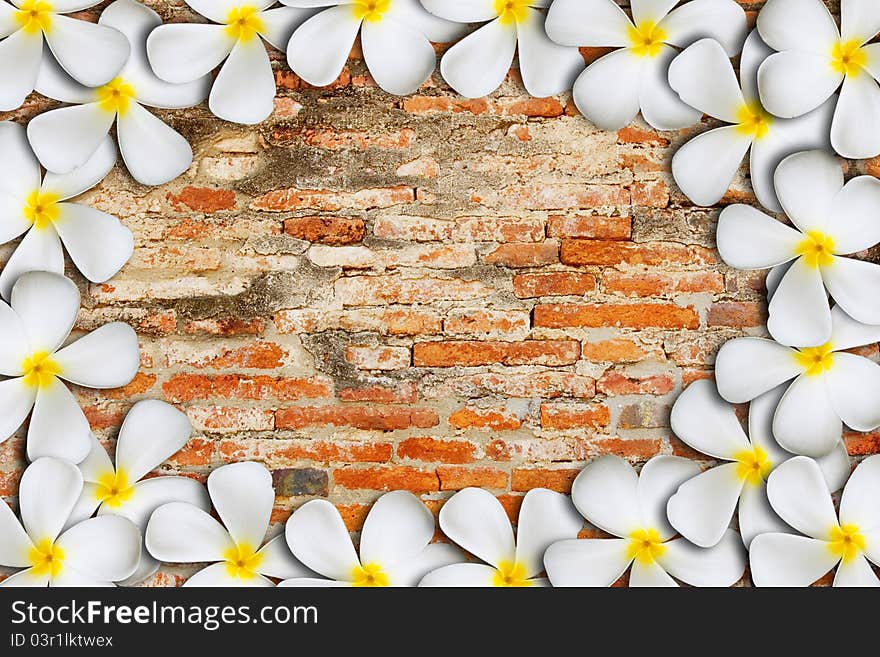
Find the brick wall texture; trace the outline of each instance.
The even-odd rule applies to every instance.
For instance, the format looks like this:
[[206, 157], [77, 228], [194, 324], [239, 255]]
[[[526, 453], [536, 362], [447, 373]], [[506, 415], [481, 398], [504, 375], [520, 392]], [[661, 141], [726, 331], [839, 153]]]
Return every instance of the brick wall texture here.
[[[213, 118], [205, 106], [159, 114], [192, 142], [196, 158], [189, 172], [158, 189], [137, 185], [120, 166], [83, 201], [117, 216], [136, 234], [132, 261], [108, 284], [90, 285], [68, 267], [83, 293], [82, 331], [112, 320], [128, 321], [141, 337], [142, 369], [129, 387], [108, 392], [76, 391], [97, 436], [111, 444], [130, 404], [145, 397], [167, 400], [187, 412], [196, 430], [189, 444], [159, 470], [203, 479], [221, 463], [256, 459], [271, 468], [277, 495], [275, 523], [309, 499], [323, 496], [338, 505], [351, 529], [356, 532], [372, 501], [386, 490], [405, 489], [418, 493], [434, 511], [457, 489], [478, 485], [496, 493], [514, 517], [524, 491], [541, 486], [565, 492], [586, 460], [613, 453], [639, 464], [659, 452], [702, 458], [672, 436], [667, 415], [683, 384], [711, 375], [715, 351], [726, 340], [744, 334], [764, 335], [765, 305], [762, 273], [735, 272], [722, 264], [713, 244], [718, 208], [695, 208], [675, 187], [670, 174], [671, 155], [688, 136], [711, 127], [711, 120], [680, 133], [656, 133], [640, 120], [615, 134], [599, 130], [579, 116], [568, 95], [538, 100], [526, 95], [515, 69], [492, 97], [470, 101], [456, 95], [436, 73], [415, 96], [399, 98], [384, 93], [371, 81], [356, 48], [344, 72], [330, 88], [309, 88], [288, 69], [281, 53], [272, 51], [279, 91], [271, 119], [249, 129]], [[13, 502], [24, 461], [22, 433], [0, 446], [0, 494]], [[198, 21], [181, 0], [146, 0], [167, 21]], [[880, 450], [880, 436], [856, 434], [846, 438], [854, 456]], [[24, 122], [53, 104], [34, 94], [20, 111], [0, 117]], [[724, 202], [755, 202], [743, 170]], [[149, 584], [178, 584], [190, 570], [166, 566]], [[850, 173], [880, 173], [880, 162], [850, 163]], [[742, 2], [752, 21], [761, 2]], [[588, 62], [603, 53], [584, 49]]]

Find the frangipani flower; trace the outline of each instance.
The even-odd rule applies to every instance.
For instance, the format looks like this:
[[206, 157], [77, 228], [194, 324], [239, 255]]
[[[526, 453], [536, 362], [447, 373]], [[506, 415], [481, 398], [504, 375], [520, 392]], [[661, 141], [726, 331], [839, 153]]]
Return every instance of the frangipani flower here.
[[870, 176], [859, 176], [844, 185], [842, 168], [834, 157], [822, 151], [808, 151], [789, 156], [777, 168], [774, 179], [779, 201], [796, 228], [789, 227], [749, 206], [739, 204], [728, 207], [720, 215], [717, 231], [717, 246], [723, 260], [730, 266], [744, 270], [772, 268], [793, 261], [779, 282], [769, 303], [768, 330], [777, 342], [800, 347], [812, 347], [826, 343], [831, 332], [831, 315], [827, 293], [858, 322], [880, 325], [880, 297], [874, 291], [880, 284], [880, 265], [839, 256], [866, 249], [880, 242], [880, 181]]
[[[720, 398], [712, 382], [703, 380], [692, 383], [677, 399], [671, 412], [671, 428], [681, 440], [696, 450], [725, 462], [698, 475], [682, 484], [668, 502], [667, 513], [671, 525], [688, 540], [701, 547], [712, 547], [723, 537], [738, 506], [739, 529], [746, 548], [756, 536], [770, 531], [783, 532], [788, 528], [770, 508], [766, 491], [766, 480], [773, 470], [794, 456], [781, 448], [773, 437], [771, 428], [774, 412], [786, 387], [780, 386], [751, 401], [748, 419], [748, 436], [744, 432], [733, 408]], [[850, 473], [849, 457], [843, 442], [839, 441], [833, 450], [819, 461], [829, 490], [836, 491], [843, 486]]]
[[190, 7], [216, 24], [176, 24], [160, 26], [151, 33], [147, 42], [149, 60], [158, 76], [168, 82], [182, 84], [201, 79], [226, 60], [219, 72], [210, 93], [209, 108], [219, 118], [236, 123], [252, 125], [261, 122], [272, 113], [276, 89], [274, 73], [263, 40], [283, 51], [294, 30], [314, 12], [299, 9], [279, 8], [267, 10], [276, 0], [185, 0]]
[[745, 12], [734, 0], [692, 0], [671, 12], [680, 0], [631, 0], [633, 20], [612, 0], [554, 0], [547, 15], [546, 32], [555, 42], [569, 46], [612, 47], [620, 48], [594, 61], [574, 83], [573, 98], [580, 112], [597, 126], [606, 130], [618, 130], [631, 123], [639, 112], [650, 125], [659, 130], [679, 129], [697, 123], [702, 114], [681, 101], [669, 85], [667, 74], [670, 63], [679, 50], [704, 37], [716, 39], [730, 57], [739, 52], [747, 32]]
[[43, 165], [51, 171], [63, 174], [83, 165], [100, 146], [115, 122], [120, 151], [130, 173], [139, 182], [146, 185], [158, 185], [170, 181], [188, 169], [192, 162], [192, 150], [187, 140], [149, 111], [144, 106], [168, 109], [191, 107], [201, 102], [207, 96], [210, 80], [207, 76], [186, 84], [170, 84], [158, 79], [152, 72], [146, 58], [145, 45], [147, 34], [162, 21], [157, 13], [133, 0], [117, 0], [101, 14], [100, 23], [119, 29], [131, 43], [131, 55], [120, 74], [103, 86], [90, 88], [79, 84], [50, 62], [45, 62], [35, 88], [44, 95], [72, 105], [38, 115], [28, 124], [28, 135], [32, 148]]
[[561, 46], [550, 40], [544, 28], [547, 8], [552, 0], [420, 0], [426, 9], [439, 17], [460, 23], [487, 23], [447, 50], [441, 61], [441, 72], [445, 80], [459, 93], [470, 98], [486, 96], [498, 88], [504, 80], [513, 62], [514, 54], [518, 49], [519, 68], [523, 84], [528, 93], [536, 97], [547, 97], [569, 90], [578, 74], [584, 67], [584, 61], [577, 48]]
[[778, 444], [791, 453], [820, 457], [835, 449], [841, 437], [843, 422], [856, 431], [868, 431], [880, 427], [880, 366], [866, 358], [845, 351], [880, 341], [880, 326], [862, 324], [852, 319], [837, 306], [831, 310], [832, 333], [828, 342], [821, 346], [797, 350], [766, 339], [746, 337], [727, 341], [717, 355], [715, 370], [718, 390], [722, 397], [732, 403], [745, 403], [793, 379], [780, 400], [774, 415], [772, 432]]
[[698, 474], [700, 469], [694, 461], [672, 456], [656, 456], [646, 463], [638, 476], [629, 463], [617, 456], [605, 456], [590, 463], [577, 477], [572, 487], [572, 500], [579, 511], [593, 525], [617, 537], [612, 539], [576, 539], [557, 542], [548, 548], [544, 558], [548, 576], [554, 586], [609, 586], [619, 579], [631, 565], [629, 585], [633, 587], [671, 587], [679, 585], [670, 575], [693, 586], [731, 586], [741, 578], [745, 569], [746, 559], [741, 539], [735, 531], [728, 529], [714, 548], [699, 548], [684, 538], [672, 539], [676, 532], [668, 523], [666, 513], [667, 502], [679, 485]]
[[[4, 38], [0, 43], [0, 112], [17, 109], [34, 89], [40, 66], [48, 60], [55, 60], [74, 78], [84, 85], [100, 86], [114, 78], [122, 68], [129, 55], [129, 45], [124, 35], [109, 27], [71, 18], [63, 15], [99, 4], [98, 0], [11, 0], [11, 5], [4, 0], [0, 0], [0, 39]], [[48, 45], [50, 53], [44, 53], [44, 40]]]
[[83, 486], [82, 476], [75, 466], [63, 460], [46, 457], [34, 461], [22, 475], [19, 491], [21, 523], [6, 503], [0, 500], [0, 565], [24, 569], [3, 581], [0, 586], [37, 587], [73, 587], [113, 586], [113, 582], [127, 579], [137, 567], [141, 549], [141, 537], [137, 527], [128, 519], [115, 516], [102, 516], [78, 522], [65, 529]]
[[870, 563], [880, 565], [880, 454], [866, 458], [853, 472], [841, 496], [839, 513], [835, 513], [832, 499], [825, 486], [821, 470], [813, 460], [803, 457], [791, 459], [772, 473], [768, 482], [768, 495], [774, 510], [787, 523], [803, 535], [793, 535], [789, 533], [767, 533], [756, 537], [751, 546], [750, 557], [752, 580], [756, 586], [808, 586], [836, 567], [833, 586], [880, 586], [880, 582]]
[[314, 86], [326, 86], [336, 80], [342, 71], [359, 31], [365, 64], [379, 87], [392, 94], [403, 95], [415, 92], [430, 76], [436, 65], [436, 53], [430, 41], [449, 42], [461, 35], [462, 26], [430, 15], [416, 0], [281, 0], [283, 4], [303, 10], [320, 7], [321, 11], [307, 21], [294, 32], [287, 46], [288, 63], [295, 73]]
[[758, 15], [757, 26], [764, 40], [770, 47], [779, 52], [768, 57], [758, 71], [758, 85], [763, 105], [772, 114], [786, 118], [801, 116], [822, 105], [840, 88], [830, 132], [832, 146], [843, 157], [855, 159], [869, 158], [880, 154], [880, 114], [875, 110], [880, 102], [880, 90], [877, 80], [880, 75], [880, 44], [864, 45], [880, 31], [880, 4], [871, 0], [841, 0], [841, 30], [821, 0], [769, 0]]
[[833, 108], [831, 100], [812, 112], [796, 119], [782, 119], [769, 115], [760, 103], [757, 87], [757, 69], [770, 52], [755, 30], [746, 40], [740, 60], [740, 83], [724, 48], [714, 40], [703, 39], [690, 46], [674, 59], [669, 69], [669, 83], [685, 103], [730, 125], [714, 129], [694, 137], [677, 151], [672, 162], [673, 175], [679, 187], [694, 203], [704, 206], [714, 205], [724, 196], [734, 178], [743, 158], [750, 149], [750, 177], [757, 199], [765, 207], [777, 212], [782, 211], [773, 186], [773, 173], [783, 158], [796, 152], [813, 149], [831, 148], [828, 137]]
[[270, 473], [264, 466], [250, 461], [221, 466], [208, 476], [207, 486], [214, 508], [222, 521], [222, 525], [204, 510], [187, 502], [172, 502], [159, 507], [150, 517], [145, 534], [146, 547], [154, 558], [166, 562], [216, 562], [195, 573], [183, 586], [222, 587], [274, 586], [269, 577], [284, 579], [310, 575], [309, 571], [290, 554], [284, 538], [280, 535], [263, 544], [269, 524], [275, 497]]
[[463, 563], [446, 566], [431, 572], [422, 579], [420, 586], [514, 587], [549, 586], [549, 581], [540, 575], [544, 570], [544, 553], [552, 543], [577, 536], [583, 524], [567, 496], [545, 489], [532, 489], [524, 496], [518, 519], [516, 540], [509, 520], [500, 502], [492, 494], [478, 488], [465, 488], [447, 501], [440, 511], [440, 526], [444, 533], [460, 546], [486, 563]]
[[319, 587], [352, 586], [359, 587], [416, 586], [422, 577], [435, 568], [466, 560], [461, 552], [449, 544], [430, 543], [435, 531], [434, 517], [419, 499], [407, 491], [394, 491], [380, 497], [371, 509], [362, 528], [358, 555], [338, 510], [327, 500], [315, 500], [308, 502], [293, 513], [286, 526], [287, 543], [293, 553], [304, 565], [327, 578], [299, 578], [283, 581], [278, 586], [293, 587]]
[[109, 389], [124, 386], [131, 382], [139, 368], [139, 348], [136, 334], [128, 325], [120, 322], [106, 324], [62, 348], [73, 327], [80, 307], [80, 293], [71, 281], [60, 275], [47, 272], [30, 272], [21, 276], [13, 286], [10, 303], [0, 302], [0, 375], [11, 378], [0, 381], [0, 443], [18, 429], [33, 408], [27, 436], [27, 457], [32, 461], [44, 456], [51, 456], [78, 463], [88, 455], [91, 447], [91, 436], [89, 423], [64, 381], [90, 388]]
[[67, 202], [98, 184], [113, 167], [116, 159], [116, 149], [110, 137], [105, 137], [95, 152], [83, 166], [63, 175], [49, 173], [41, 180], [40, 167], [27, 142], [25, 128], [10, 122], [1, 122], [0, 127], [0, 148], [7, 166], [0, 183], [0, 244], [27, 234], [6, 263], [0, 276], [0, 295], [7, 300], [17, 277], [28, 271], [47, 271], [64, 274], [63, 243], [76, 267], [90, 281], [100, 283], [114, 276], [129, 259], [133, 251], [133, 234], [114, 217], [88, 206]]
[[[192, 430], [188, 417], [169, 404], [156, 400], [145, 400], [135, 404], [125, 418], [116, 443], [115, 466], [98, 440], [92, 436], [92, 449], [84, 461], [78, 465], [85, 482], [79, 501], [72, 514], [72, 518], [89, 518], [98, 510], [98, 515], [118, 515], [129, 519], [144, 533], [152, 511], [160, 506], [172, 502], [186, 502], [205, 511], [210, 510], [210, 501], [203, 485], [195, 480], [182, 476], [143, 477], [186, 445]], [[126, 583], [136, 583], [155, 573], [160, 564], [143, 549], [137, 570], [127, 579]]]

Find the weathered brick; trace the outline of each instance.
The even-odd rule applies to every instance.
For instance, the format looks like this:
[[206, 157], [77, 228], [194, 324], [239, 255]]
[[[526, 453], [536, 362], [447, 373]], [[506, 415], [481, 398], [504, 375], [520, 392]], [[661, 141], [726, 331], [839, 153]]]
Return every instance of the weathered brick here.
[[365, 235], [365, 225], [363, 219], [355, 217], [311, 216], [285, 219], [284, 228], [285, 233], [295, 238], [311, 242], [332, 245], [350, 244], [362, 241]]
[[327, 472], [314, 468], [288, 468], [271, 472], [276, 496], [295, 496], [302, 495], [326, 497], [329, 493], [329, 478]]
[[435, 426], [440, 422], [436, 411], [429, 409], [393, 407], [338, 406], [299, 406], [280, 409], [275, 412], [275, 422], [278, 429], [301, 429], [311, 427], [336, 426], [347, 426], [367, 430], [391, 431], [413, 427], [428, 428]]
[[546, 296], [583, 296], [594, 292], [597, 288], [596, 278], [591, 274], [585, 274], [570, 272], [551, 272], [549, 273], [523, 274], [514, 276], [513, 283], [515, 294], [521, 298], [532, 298]]
[[693, 307], [682, 307], [672, 304], [655, 303], [651, 304], [598, 304], [582, 305], [564, 304], [535, 306], [533, 318], [534, 326], [550, 328], [598, 327], [611, 326], [633, 328], [689, 328], [694, 329], [699, 327], [699, 315]]
[[433, 367], [474, 366], [494, 364], [513, 365], [546, 365], [551, 366], [570, 365], [578, 360], [580, 353], [580, 343], [570, 340], [530, 340], [521, 342], [472, 341], [422, 342], [413, 345], [413, 364], [417, 367]]

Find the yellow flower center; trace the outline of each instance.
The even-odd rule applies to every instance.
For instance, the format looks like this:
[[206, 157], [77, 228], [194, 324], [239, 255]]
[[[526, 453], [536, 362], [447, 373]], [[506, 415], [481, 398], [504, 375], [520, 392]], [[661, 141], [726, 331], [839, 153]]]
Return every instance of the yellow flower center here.
[[841, 558], [844, 563], [851, 561], [864, 552], [866, 545], [865, 537], [860, 532], [859, 527], [853, 524], [846, 524], [841, 526], [832, 527], [829, 533], [829, 548], [833, 554]]
[[650, 21], [644, 21], [637, 26], [629, 26], [629, 37], [632, 51], [639, 57], [654, 57], [660, 54], [664, 42], [667, 37], [666, 32], [656, 24]]
[[528, 6], [532, 0], [495, 0], [494, 6], [502, 24], [507, 25], [511, 25], [524, 20], [528, 17]]
[[133, 86], [121, 78], [117, 77], [109, 82], [105, 85], [97, 89], [96, 94], [100, 108], [108, 112], [120, 115], [124, 115], [127, 111], [132, 100], [135, 99], [135, 91]]
[[388, 575], [384, 572], [379, 564], [373, 563], [367, 563], [369, 564], [359, 565], [354, 568], [352, 572], [352, 585], [356, 587], [387, 587], [391, 584]]
[[833, 238], [828, 235], [817, 230], [811, 230], [806, 233], [806, 237], [795, 249], [797, 255], [803, 256], [807, 264], [811, 267], [828, 266], [833, 262], [833, 256], [835, 245]]
[[821, 346], [801, 349], [795, 352], [794, 356], [799, 365], [805, 368], [805, 374], [809, 376], [814, 376], [822, 374], [832, 368], [834, 361], [833, 348], [831, 343], [827, 343]]
[[755, 140], [760, 139], [766, 135], [774, 119], [769, 115], [759, 103], [742, 105], [737, 112], [738, 131], [745, 135], [750, 136]]
[[627, 551], [627, 555], [629, 559], [635, 560], [643, 564], [649, 564], [661, 556], [667, 551], [657, 530], [649, 528], [636, 530], [630, 534], [630, 542]]
[[46, 228], [57, 220], [60, 211], [58, 206], [59, 196], [51, 192], [42, 192], [38, 189], [33, 191], [27, 196], [23, 210], [24, 217], [29, 221], [39, 230]]
[[859, 74], [868, 61], [868, 57], [859, 40], [851, 40], [844, 42], [839, 42], [833, 46], [831, 56], [831, 66], [837, 72], [849, 76], [855, 76]]
[[43, 351], [33, 353], [33, 354], [25, 358], [22, 364], [23, 378], [24, 384], [31, 387], [42, 388], [46, 387], [52, 383], [55, 377], [61, 373], [61, 368], [48, 352]]
[[527, 571], [525, 565], [521, 563], [513, 561], [503, 561], [499, 563], [493, 578], [493, 585], [496, 587], [530, 587], [534, 584], [527, 578]]
[[266, 30], [265, 25], [259, 9], [253, 6], [242, 6], [231, 9], [226, 19], [227, 24], [226, 33], [234, 39], [242, 41], [249, 41]]
[[52, 15], [54, 8], [50, 3], [43, 0], [24, 0], [14, 17], [16, 21], [27, 34], [36, 34], [41, 32], [46, 33], [50, 31], [52, 23]]
[[772, 469], [773, 465], [764, 449], [758, 446], [754, 446], [749, 450], [743, 450], [735, 455], [735, 459], [737, 463], [736, 473], [739, 478], [746, 483], [753, 485], [760, 484], [769, 474]]
[[98, 501], [111, 507], [117, 508], [130, 499], [135, 491], [129, 483], [127, 475], [124, 471], [120, 470], [115, 472], [110, 471], [105, 473], [98, 478], [97, 487], [95, 494]]
[[248, 543], [240, 543], [224, 552], [223, 556], [226, 566], [228, 574], [233, 578], [246, 579], [251, 579], [258, 576], [257, 570], [264, 559], [263, 555], [259, 554]]
[[35, 575], [49, 575], [52, 579], [58, 576], [62, 568], [65, 556], [64, 551], [53, 543], [50, 539], [46, 538], [38, 542], [30, 549], [28, 557]]

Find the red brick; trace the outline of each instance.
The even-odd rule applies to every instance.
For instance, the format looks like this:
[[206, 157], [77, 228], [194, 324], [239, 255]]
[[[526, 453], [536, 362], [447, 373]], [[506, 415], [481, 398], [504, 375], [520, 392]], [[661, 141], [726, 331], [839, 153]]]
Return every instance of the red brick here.
[[675, 382], [673, 376], [669, 374], [643, 375], [627, 375], [617, 371], [609, 370], [597, 381], [597, 391], [610, 396], [619, 395], [635, 395], [639, 394], [660, 395], [666, 395], [674, 389]]
[[439, 418], [436, 412], [430, 409], [391, 407], [334, 406], [280, 408], [275, 414], [276, 428], [281, 429], [301, 429], [309, 427], [334, 426], [347, 426], [367, 430], [391, 431], [413, 427], [427, 428], [439, 425]]
[[607, 294], [622, 294], [627, 296], [646, 297], [655, 297], [670, 296], [679, 294], [704, 293], [718, 294], [724, 292], [725, 288], [723, 276], [717, 272], [688, 272], [675, 274], [655, 272], [624, 273], [615, 271], [605, 271], [602, 276], [602, 290]]
[[551, 264], [558, 262], [559, 254], [559, 243], [554, 241], [547, 241], [534, 243], [513, 243], [503, 244], [484, 256], [484, 260], [487, 264], [504, 266], [514, 268], [534, 267]]
[[460, 440], [450, 440], [427, 437], [413, 437], [402, 441], [397, 448], [397, 455], [402, 458], [418, 461], [460, 464], [473, 462], [477, 455], [477, 446], [468, 441]]
[[191, 210], [206, 213], [212, 213], [224, 210], [232, 210], [236, 208], [236, 200], [234, 192], [228, 190], [200, 187], [186, 186], [177, 194], [168, 193], [167, 197], [176, 210], [182, 210], [181, 206], [185, 206]]
[[514, 430], [520, 428], [522, 422], [519, 417], [508, 412], [496, 409], [462, 408], [449, 415], [448, 421], [451, 426], [457, 429], [490, 429], [498, 431], [505, 430]]
[[492, 341], [480, 342], [458, 341], [416, 343], [413, 348], [413, 362], [416, 367], [436, 367], [475, 366], [495, 364], [512, 365], [544, 365], [551, 366], [570, 365], [578, 360], [580, 353], [580, 343], [570, 340], [531, 340], [520, 342], [502, 342]]
[[514, 292], [518, 298], [532, 298], [546, 296], [582, 296], [596, 291], [596, 278], [591, 274], [585, 274], [570, 272], [552, 272], [548, 273], [523, 274], [514, 276], [513, 280]]
[[523, 333], [527, 333], [530, 326], [530, 318], [528, 312], [520, 311], [470, 310], [457, 311], [444, 320], [443, 329], [444, 333], [452, 335], [465, 335]]
[[491, 467], [438, 466], [437, 473], [440, 480], [440, 490], [459, 490], [469, 487], [478, 487], [486, 489], [506, 489], [508, 482], [508, 474], [501, 470]]
[[630, 238], [632, 227], [630, 217], [584, 215], [566, 216], [560, 215], [551, 215], [548, 220], [548, 237], [569, 238], [581, 238], [601, 240], [626, 240]]
[[380, 467], [360, 468], [348, 467], [338, 468], [333, 471], [333, 481], [338, 486], [349, 489], [362, 489], [386, 491], [395, 490], [408, 490], [415, 493], [424, 492], [438, 492], [440, 483], [436, 472], [419, 468], [404, 466], [378, 466]]
[[580, 469], [527, 469], [519, 468], [513, 470], [511, 480], [511, 491], [526, 492], [534, 488], [546, 488], [567, 494], [571, 492], [571, 486], [576, 476], [580, 473]]
[[570, 405], [562, 404], [551, 404], [543, 403], [541, 407], [541, 426], [545, 429], [563, 430], [574, 429], [595, 429], [605, 427], [610, 424], [610, 410], [603, 404]]
[[414, 403], [418, 398], [418, 389], [414, 382], [402, 382], [394, 386], [372, 385], [344, 388], [340, 389], [337, 394], [339, 399], [345, 401], [351, 401], [385, 403]]
[[534, 310], [533, 321], [535, 327], [558, 328], [596, 328], [613, 326], [639, 329], [648, 328], [700, 328], [699, 316], [693, 307], [682, 307], [669, 303], [636, 303], [634, 304], [602, 304], [580, 305], [567, 304], [551, 305], [537, 305]]
[[764, 326], [767, 320], [766, 304], [753, 302], [731, 302], [715, 302], [709, 307], [707, 315], [707, 326], [721, 326], [739, 328], [748, 328]]
[[365, 235], [365, 225], [363, 219], [350, 217], [320, 216], [306, 216], [308, 217], [289, 218], [284, 221], [284, 229], [285, 233], [295, 238], [311, 242], [332, 245], [337, 245], [357, 243], [362, 241]]
[[578, 266], [589, 265], [617, 266], [621, 264], [658, 266], [704, 264], [713, 264], [718, 260], [710, 250], [699, 246], [662, 242], [637, 243], [605, 240], [593, 240], [571, 239], [562, 242], [560, 259], [565, 264]]
[[594, 362], [637, 362], [646, 356], [646, 351], [640, 346], [631, 340], [623, 338], [594, 342], [586, 342], [582, 344], [582, 355], [584, 359]]

